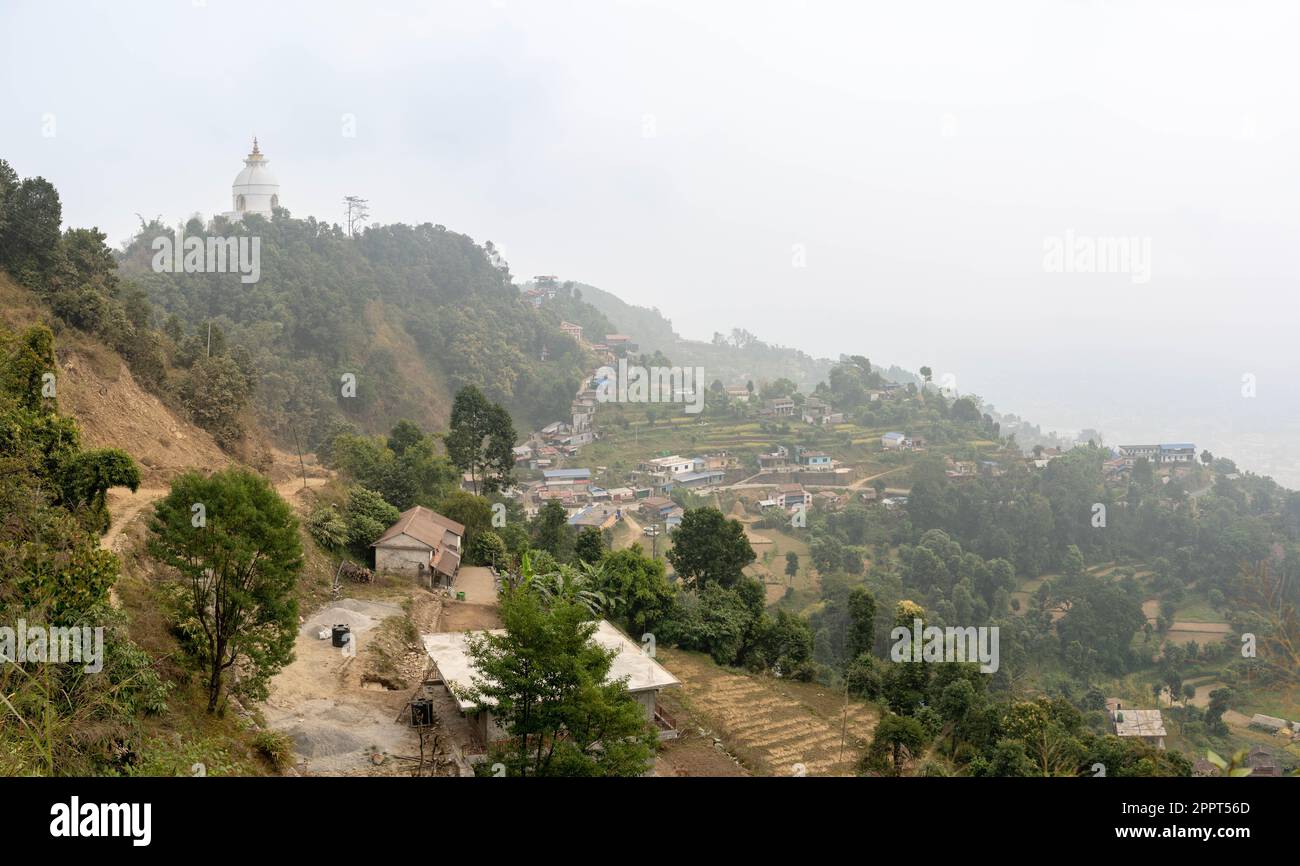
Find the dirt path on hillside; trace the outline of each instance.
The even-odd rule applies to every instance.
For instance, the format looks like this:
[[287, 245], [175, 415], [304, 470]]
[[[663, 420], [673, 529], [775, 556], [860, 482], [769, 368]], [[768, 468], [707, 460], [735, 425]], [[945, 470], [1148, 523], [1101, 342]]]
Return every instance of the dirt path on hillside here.
[[629, 527], [630, 532], [624, 543], [618, 546], [619, 549], [623, 549], [628, 548], [642, 540], [644, 527], [631, 513], [630, 509], [623, 509], [623, 521]]
[[876, 479], [901, 471], [910, 467], [904, 466], [892, 469], [873, 475], [865, 477], [848, 485], [848, 489], [853, 490], [859, 489], [868, 484]]
[[[100, 545], [102, 549], [121, 555], [120, 546], [124, 531], [136, 521], [146, 509], [169, 492], [171, 488], [151, 487], [142, 487], [133, 492], [126, 488], [113, 488], [107, 491], [107, 505], [110, 516], [110, 528], [101, 538]], [[329, 478], [307, 478], [305, 487], [300, 477], [274, 485], [279, 495], [294, 505], [297, 494], [303, 489], [319, 487], [326, 483]], [[121, 608], [116, 586], [109, 586], [109, 603], [116, 608]]]
[[[142, 487], [133, 492], [125, 488], [113, 488], [108, 491], [107, 502], [111, 521], [109, 529], [101, 538], [101, 548], [120, 554], [118, 546], [124, 530], [137, 519], [145, 508], [168, 493], [171, 488], [151, 487]], [[276, 492], [292, 504], [296, 496], [304, 487], [303, 478], [295, 478], [275, 485]], [[318, 488], [327, 482], [327, 478], [307, 478], [306, 488]]]
[[113, 488], [108, 491], [107, 502], [111, 521], [109, 529], [101, 538], [100, 548], [120, 554], [118, 545], [124, 529], [137, 518], [144, 508], [168, 493], [169, 488], [146, 488], [142, 487], [133, 492], [125, 488]]

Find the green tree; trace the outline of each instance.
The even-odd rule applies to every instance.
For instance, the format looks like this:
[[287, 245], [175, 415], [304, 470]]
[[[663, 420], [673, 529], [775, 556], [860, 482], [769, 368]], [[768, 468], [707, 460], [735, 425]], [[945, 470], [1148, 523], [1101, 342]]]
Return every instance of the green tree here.
[[458, 469], [471, 475], [475, 493], [495, 493], [509, 485], [514, 464], [513, 449], [516, 435], [508, 412], [499, 405], [491, 403], [475, 386], [467, 386], [458, 392], [454, 401], [446, 442], [448, 454]]
[[487, 760], [480, 765], [486, 773], [494, 763], [503, 763], [511, 776], [639, 776], [647, 770], [658, 737], [639, 704], [628, 694], [624, 680], [607, 680], [616, 650], [606, 650], [591, 639], [598, 627], [583, 606], [567, 601], [547, 608], [527, 585], [504, 592], [500, 607], [504, 633], [475, 633], [466, 638], [475, 673], [464, 696], [491, 713], [512, 739], [492, 746]]
[[569, 525], [567, 511], [558, 501], [550, 500], [542, 507], [534, 519], [531, 529], [533, 546], [548, 552], [560, 561], [567, 559], [572, 542], [572, 529]]
[[492, 527], [492, 505], [486, 498], [472, 494], [464, 490], [456, 489], [436, 503], [436, 511], [465, 527], [465, 537], [463, 541], [467, 545], [472, 544], [480, 534], [491, 531]]
[[577, 561], [592, 564], [600, 562], [606, 551], [602, 534], [600, 530], [594, 527], [586, 527], [578, 533], [574, 547], [574, 556]]
[[602, 590], [613, 605], [616, 614], [627, 626], [634, 638], [653, 631], [672, 613], [676, 593], [672, 585], [666, 580], [664, 562], [645, 556], [641, 544], [633, 544], [628, 549], [607, 553], [601, 564]]
[[62, 504], [71, 511], [84, 506], [89, 512], [88, 528], [101, 532], [109, 528], [109, 516], [106, 504], [106, 491], [112, 487], [126, 487], [135, 493], [141, 483], [139, 470], [133, 459], [125, 452], [118, 449], [98, 449], [78, 452], [64, 467], [62, 485]]
[[486, 530], [478, 534], [473, 542], [469, 543], [466, 548], [467, 559], [473, 564], [500, 568], [506, 564], [508, 556], [506, 546], [501, 537], [491, 530]]
[[196, 424], [211, 433], [220, 445], [227, 448], [243, 438], [244, 432], [240, 417], [251, 393], [247, 378], [236, 362], [225, 355], [198, 359], [191, 368], [181, 387], [180, 393]]
[[797, 575], [799, 567], [799, 557], [796, 551], [788, 551], [785, 558], [786, 562], [784, 572], [786, 576], [792, 580]]
[[782, 676], [803, 681], [812, 680], [816, 667], [812, 664], [813, 634], [806, 621], [797, 615], [785, 610], [779, 610], [775, 617], [761, 616], [757, 629], [753, 647], [743, 660], [752, 669], [762, 671], [771, 670]]
[[847, 639], [847, 649], [850, 658], [857, 659], [861, 654], [871, 652], [874, 645], [876, 602], [874, 596], [864, 587], [856, 587], [849, 593], [847, 601], [849, 620]]
[[886, 772], [901, 777], [906, 761], [922, 754], [929, 739], [921, 723], [914, 718], [888, 713], [877, 724], [870, 746], [859, 763], [859, 772]]
[[291, 660], [298, 622], [294, 587], [302, 565], [302, 552], [293, 511], [264, 478], [244, 469], [228, 469], [206, 477], [192, 471], [174, 480], [169, 494], [157, 503], [151, 525], [150, 552], [179, 575], [175, 611], [186, 651], [207, 675], [208, 712], [215, 712], [221, 702], [227, 671], [239, 666], [238, 690], [256, 699], [264, 699], [270, 677]]
[[379, 538], [387, 528], [396, 522], [400, 515], [398, 509], [387, 502], [379, 493], [358, 485], [348, 487], [348, 497], [343, 516], [347, 529], [347, 541], [354, 553], [364, 558], [369, 556], [369, 546]]
[[418, 425], [411, 421], [404, 419], [398, 421], [390, 431], [387, 442], [387, 446], [394, 454], [399, 456], [403, 454], [411, 447], [424, 439], [424, 434]]
[[744, 568], [755, 560], [756, 556], [739, 521], [727, 518], [716, 508], [706, 507], [686, 511], [679, 526], [672, 533], [673, 546], [667, 558], [682, 579], [699, 588], [714, 582], [725, 588], [734, 585], [741, 579]]
[[332, 505], [318, 507], [308, 516], [307, 527], [309, 532], [318, 545], [330, 551], [339, 550], [348, 543], [348, 524], [339, 513], [337, 507]]
[[1067, 549], [1065, 559], [1062, 568], [1063, 573], [1066, 578], [1076, 580], [1082, 576], [1085, 570], [1086, 565], [1083, 557], [1077, 545], [1072, 544]]
[[42, 177], [28, 178], [17, 184], [7, 162], [0, 173], [5, 178], [0, 181], [3, 197], [0, 202], [0, 265], [28, 286], [37, 287], [51, 274], [57, 264], [62, 217], [61, 204], [57, 190]]

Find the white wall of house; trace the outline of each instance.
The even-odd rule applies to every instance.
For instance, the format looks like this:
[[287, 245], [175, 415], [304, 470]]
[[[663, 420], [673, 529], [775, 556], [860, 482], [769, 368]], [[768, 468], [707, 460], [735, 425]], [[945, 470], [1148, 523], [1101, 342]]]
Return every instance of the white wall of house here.
[[[469, 719], [481, 744], [486, 745], [510, 737], [509, 732], [499, 725], [495, 716], [490, 710], [476, 713], [470, 713]], [[646, 721], [653, 724], [658, 692], [656, 688], [629, 693], [631, 697], [640, 705], [645, 715]]]
[[653, 723], [654, 719], [654, 713], [658, 691], [653, 689], [630, 693], [632, 697], [641, 705], [647, 721]]
[[403, 574], [417, 577], [420, 573], [420, 564], [428, 566], [431, 550], [426, 546], [421, 547], [411, 546], [403, 547], [384, 545], [375, 548], [375, 566], [377, 572]]

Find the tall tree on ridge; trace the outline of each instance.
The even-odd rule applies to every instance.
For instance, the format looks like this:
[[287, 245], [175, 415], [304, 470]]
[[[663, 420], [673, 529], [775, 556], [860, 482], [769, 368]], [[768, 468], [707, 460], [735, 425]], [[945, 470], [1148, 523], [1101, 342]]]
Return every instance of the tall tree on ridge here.
[[516, 435], [508, 412], [502, 406], [491, 403], [475, 386], [466, 386], [457, 393], [451, 415], [450, 430], [445, 439], [449, 457], [459, 470], [470, 474], [475, 493], [491, 494], [499, 491], [510, 484], [513, 465], [513, 448]]

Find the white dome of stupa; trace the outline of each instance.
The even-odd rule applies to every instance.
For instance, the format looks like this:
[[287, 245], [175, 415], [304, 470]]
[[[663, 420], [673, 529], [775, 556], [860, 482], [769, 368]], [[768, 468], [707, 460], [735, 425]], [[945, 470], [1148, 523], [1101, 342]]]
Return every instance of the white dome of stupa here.
[[232, 185], [232, 197], [233, 211], [226, 215], [237, 220], [247, 213], [255, 213], [270, 218], [274, 208], [280, 206], [279, 191], [279, 183], [268, 167], [268, 162], [260, 150], [257, 139], [254, 137], [252, 150], [245, 159], [245, 166], [237, 175]]

